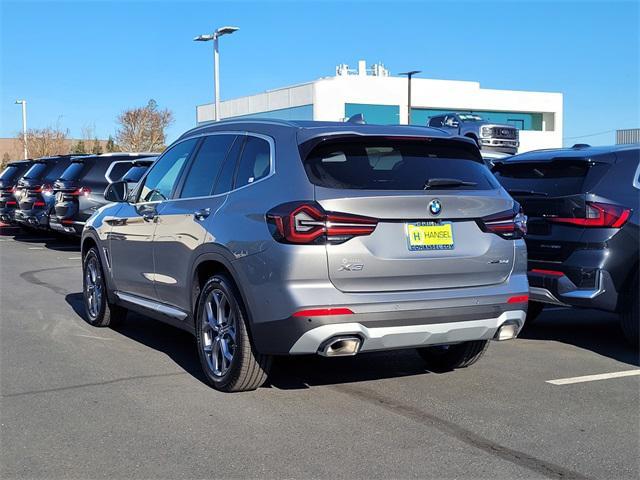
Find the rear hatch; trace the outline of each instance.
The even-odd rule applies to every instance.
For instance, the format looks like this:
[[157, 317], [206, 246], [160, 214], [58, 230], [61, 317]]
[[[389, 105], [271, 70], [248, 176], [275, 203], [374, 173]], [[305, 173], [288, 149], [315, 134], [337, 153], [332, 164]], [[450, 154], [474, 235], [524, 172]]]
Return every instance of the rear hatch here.
[[79, 180], [86, 167], [84, 160], [80, 159], [74, 159], [71, 163], [54, 183], [55, 203], [55, 214], [58, 219], [67, 219], [72, 217], [78, 212], [79, 202], [79, 195], [82, 194]]
[[372, 233], [326, 245], [330, 280], [336, 288], [346, 292], [378, 292], [454, 288], [499, 284], [508, 279], [513, 265], [514, 242], [482, 230], [483, 218], [505, 211], [513, 212], [513, 201], [503, 190], [482, 161], [477, 150], [462, 142], [446, 139], [394, 137], [351, 137], [326, 139], [312, 149], [303, 162], [309, 178], [315, 185], [316, 201], [325, 211], [367, 217], [378, 223]]
[[23, 162], [17, 162], [14, 164], [9, 164], [0, 174], [0, 208], [11, 207], [15, 208], [17, 204], [15, 197], [16, 185], [19, 179], [29, 167], [31, 163]]
[[579, 226], [580, 221], [597, 214], [590, 205], [588, 192], [606, 172], [611, 163], [604, 157], [597, 161], [587, 157], [555, 157], [551, 155], [546, 159], [539, 159], [524, 161], [516, 158], [494, 165], [494, 174], [506, 189], [521, 205], [524, 213], [529, 217], [527, 238], [528, 253], [530, 260], [561, 262], [568, 258], [574, 250], [581, 245], [582, 230]]
[[31, 167], [19, 181], [16, 193], [19, 210], [28, 211], [34, 208], [44, 208], [53, 203], [53, 182], [69, 164], [68, 158], [55, 158], [44, 160], [36, 160]]

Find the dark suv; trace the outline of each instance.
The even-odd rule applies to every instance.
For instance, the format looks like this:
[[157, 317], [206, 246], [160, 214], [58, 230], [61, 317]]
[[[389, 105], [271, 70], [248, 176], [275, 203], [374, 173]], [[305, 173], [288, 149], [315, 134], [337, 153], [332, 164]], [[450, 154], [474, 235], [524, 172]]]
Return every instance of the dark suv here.
[[531, 288], [528, 322], [541, 311], [544, 304], [568, 305], [620, 312], [622, 327], [627, 337], [634, 343], [638, 344], [638, 303], [639, 293], [638, 278], [640, 199], [640, 144], [625, 146], [591, 147], [582, 144], [573, 148], [535, 151], [511, 157], [494, 165], [494, 172], [501, 183], [522, 206], [524, 212], [529, 218], [526, 240], [529, 256], [529, 280]]
[[72, 158], [78, 155], [62, 155], [51, 157], [45, 157], [34, 160], [31, 166], [19, 181], [15, 192], [18, 208], [15, 212], [15, 221], [24, 226], [45, 229], [49, 227], [50, 213], [54, 204], [53, 183], [71, 163]]
[[0, 174], [0, 221], [7, 223], [12, 223], [14, 219], [14, 213], [17, 207], [17, 201], [15, 195], [17, 183], [24, 174], [32, 165], [32, 160], [24, 160], [10, 163], [6, 167]]
[[487, 168], [474, 141], [423, 127], [364, 125], [344, 123], [249, 120], [216, 122], [187, 132], [159, 157], [129, 196], [125, 181], [109, 185], [104, 198], [116, 202], [101, 208], [88, 220], [82, 234], [83, 292], [87, 322], [101, 328], [124, 318], [129, 308], [194, 333], [203, 371], [209, 383], [222, 391], [254, 390], [264, 382], [274, 355], [316, 354], [331, 357], [414, 347], [432, 369], [447, 370], [468, 366], [479, 360], [490, 341], [514, 338], [525, 323], [528, 296], [524, 218], [516, 204]]
[[108, 203], [104, 198], [104, 191], [108, 184], [121, 179], [134, 165], [135, 160], [150, 159], [151, 153], [108, 153], [110, 154], [94, 155], [74, 158], [69, 165], [55, 182], [53, 186], [55, 197], [54, 215], [50, 217], [50, 225], [51, 229], [64, 233], [75, 235], [80, 235], [87, 219], [100, 207]]

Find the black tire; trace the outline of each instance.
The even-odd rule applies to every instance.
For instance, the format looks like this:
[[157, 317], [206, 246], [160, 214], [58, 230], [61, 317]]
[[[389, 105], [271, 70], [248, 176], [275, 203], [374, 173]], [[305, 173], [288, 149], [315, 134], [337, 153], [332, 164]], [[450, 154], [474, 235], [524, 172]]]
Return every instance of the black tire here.
[[[85, 311], [85, 320], [91, 325], [97, 327], [107, 327], [114, 326], [124, 320], [127, 314], [127, 310], [120, 306], [108, 302], [106, 283], [104, 277], [104, 273], [98, 251], [95, 247], [91, 247], [88, 251], [83, 260], [83, 300]], [[92, 291], [97, 293], [98, 296], [91, 296]]]
[[[195, 321], [197, 348], [202, 369], [209, 384], [215, 389], [225, 392], [237, 392], [255, 390], [266, 382], [272, 363], [272, 357], [256, 351], [251, 341], [247, 326], [247, 316], [244, 304], [233, 282], [225, 274], [216, 274], [205, 283], [199, 294], [196, 310]], [[214, 316], [212, 302], [224, 304], [216, 313], [213, 320], [207, 316], [207, 312]], [[233, 356], [229, 361], [225, 351]], [[207, 304], [211, 304], [211, 309], [206, 312]]]
[[465, 368], [477, 362], [483, 355], [488, 348], [489, 340], [480, 340], [478, 341], [471, 341], [458, 344], [418, 348], [417, 350], [419, 354], [425, 362], [430, 370], [437, 371], [450, 371], [459, 368]]
[[620, 324], [625, 337], [630, 344], [637, 348], [640, 344], [640, 323], [639, 312], [640, 308], [639, 287], [639, 273], [636, 271], [632, 279], [622, 293], [621, 301], [622, 305], [620, 313]]
[[524, 326], [525, 328], [529, 327], [534, 324], [534, 323], [542, 312], [546, 304], [540, 302], [530, 301], [528, 305], [526, 318]]

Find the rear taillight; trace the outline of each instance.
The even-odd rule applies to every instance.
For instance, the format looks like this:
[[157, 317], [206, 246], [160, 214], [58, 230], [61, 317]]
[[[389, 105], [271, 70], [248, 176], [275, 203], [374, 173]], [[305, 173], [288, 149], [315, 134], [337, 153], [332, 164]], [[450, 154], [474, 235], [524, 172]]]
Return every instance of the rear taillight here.
[[44, 207], [46, 206], [45, 202], [41, 200], [38, 200], [34, 202], [33, 206], [36, 207]]
[[35, 193], [41, 193], [45, 195], [52, 195], [54, 191], [53, 186], [49, 184], [44, 184], [30, 190]]
[[5, 205], [8, 206], [17, 206], [17, 202], [14, 200], [9, 200], [7, 201], [6, 201]]
[[548, 221], [555, 223], [574, 225], [584, 227], [599, 227], [620, 228], [626, 223], [630, 216], [632, 210], [620, 206], [603, 203], [586, 201], [585, 217], [546, 217]]
[[320, 205], [314, 202], [293, 202], [280, 205], [269, 211], [266, 216], [272, 234], [277, 241], [284, 243], [303, 244], [342, 243], [356, 236], [370, 235], [376, 228], [378, 220], [373, 218], [349, 214], [324, 211]]
[[520, 205], [516, 203], [513, 209], [488, 216], [479, 220], [478, 224], [483, 231], [496, 234], [506, 239], [518, 239], [523, 237], [527, 232], [527, 216], [523, 214]]

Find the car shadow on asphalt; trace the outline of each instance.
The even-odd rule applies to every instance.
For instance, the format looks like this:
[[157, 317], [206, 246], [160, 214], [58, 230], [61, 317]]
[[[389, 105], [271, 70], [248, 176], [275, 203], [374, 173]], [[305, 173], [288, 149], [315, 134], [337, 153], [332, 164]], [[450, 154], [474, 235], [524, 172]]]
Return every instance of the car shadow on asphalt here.
[[47, 249], [58, 251], [62, 251], [74, 253], [80, 252], [80, 239], [75, 237], [64, 235], [49, 231], [32, 230], [14, 226], [0, 228], [0, 236], [7, 237], [12, 237], [15, 241], [28, 244], [41, 245]]
[[[318, 385], [349, 383], [387, 378], [427, 374], [423, 361], [412, 349], [400, 351], [364, 354], [353, 357], [337, 358], [329, 359], [316, 356], [276, 357], [273, 366], [269, 380], [265, 387], [274, 387], [280, 389], [303, 389]], [[132, 340], [165, 354], [174, 361], [177, 365], [196, 379], [206, 384], [205, 378], [201, 370], [194, 337], [187, 332], [136, 313], [130, 311], [125, 322], [114, 327], [114, 331]], [[84, 319], [83, 293], [66, 294], [65, 300], [79, 317]]]
[[550, 308], [544, 310], [537, 320], [520, 333], [519, 338], [538, 340], [554, 341], [572, 345], [621, 362], [640, 367], [640, 353], [629, 345], [622, 333], [617, 315], [595, 310], [563, 308]]

